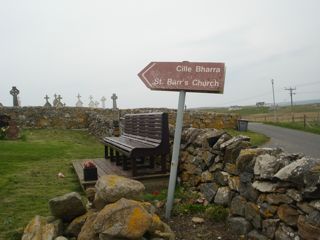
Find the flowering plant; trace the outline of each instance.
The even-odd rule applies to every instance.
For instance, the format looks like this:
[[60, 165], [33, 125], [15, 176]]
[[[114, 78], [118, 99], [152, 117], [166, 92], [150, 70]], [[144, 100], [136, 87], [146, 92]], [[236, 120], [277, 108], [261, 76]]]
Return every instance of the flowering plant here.
[[0, 140], [5, 138], [6, 137], [6, 133], [7, 127], [3, 127], [1, 128], [0, 129]]
[[92, 168], [96, 168], [96, 165], [91, 161], [88, 161], [84, 162], [84, 167], [85, 169]]

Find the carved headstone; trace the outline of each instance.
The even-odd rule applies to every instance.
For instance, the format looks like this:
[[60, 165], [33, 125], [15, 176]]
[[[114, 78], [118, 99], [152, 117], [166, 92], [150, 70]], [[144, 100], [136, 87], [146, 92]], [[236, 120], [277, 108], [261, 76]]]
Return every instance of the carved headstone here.
[[105, 107], [106, 98], [103, 96], [101, 99], [102, 105], [103, 110]]
[[114, 92], [111, 98], [113, 101], [113, 110], [117, 110], [117, 105], [116, 101], [118, 98]]
[[83, 107], [83, 102], [79, 99], [81, 98], [80, 94], [77, 95], [78, 101], [76, 103], [76, 107]]
[[45, 107], [51, 107], [53, 106], [49, 103], [48, 99], [49, 101], [49, 98], [47, 94], [44, 99], [46, 100], [46, 102], [44, 106]]
[[90, 99], [89, 106], [90, 108], [94, 108], [95, 106], [95, 102], [93, 101], [93, 97], [91, 96], [88, 98]]
[[6, 131], [6, 138], [10, 140], [14, 140], [19, 138], [20, 136], [20, 130], [18, 126], [16, 125], [15, 121], [11, 120], [10, 119], [9, 126]]
[[56, 107], [57, 107], [58, 102], [57, 95], [58, 94], [54, 94], [53, 106]]
[[10, 92], [10, 93], [13, 97], [13, 106], [19, 106], [18, 98], [18, 94], [21, 92], [14, 86], [13, 86]]

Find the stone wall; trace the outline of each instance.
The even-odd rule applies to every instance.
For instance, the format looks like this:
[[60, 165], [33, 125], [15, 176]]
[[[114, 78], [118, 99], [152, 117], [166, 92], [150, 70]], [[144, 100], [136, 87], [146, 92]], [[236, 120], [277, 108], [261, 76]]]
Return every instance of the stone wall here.
[[[113, 120], [117, 120], [125, 115], [129, 113], [161, 112], [168, 112], [169, 116], [169, 124], [174, 125], [176, 118], [176, 110], [162, 108], [154, 109], [147, 108], [141, 109], [126, 109], [117, 111], [113, 111], [110, 109], [93, 109], [82, 107], [68, 107], [56, 108], [34, 107], [0, 107], [0, 114], [4, 114], [9, 115], [12, 119], [16, 121], [19, 126], [25, 128], [55, 128], [78, 129], [89, 128], [90, 132], [99, 137], [110, 135], [112, 131], [112, 124]], [[187, 111], [184, 114], [184, 125], [188, 127], [205, 128], [235, 128], [238, 116], [230, 114], [220, 114], [203, 112]]]
[[319, 239], [320, 233], [320, 159], [309, 159], [300, 154], [288, 154], [279, 149], [263, 148], [250, 148], [250, 139], [244, 136], [232, 137], [228, 134], [220, 130], [211, 130], [189, 128], [185, 130], [182, 137], [182, 146], [179, 178], [182, 184], [190, 187], [200, 192], [207, 203], [213, 203], [229, 207], [230, 215], [228, 220], [229, 228], [238, 235], [244, 235], [251, 239], [297, 240], [302, 239], [314, 240]]

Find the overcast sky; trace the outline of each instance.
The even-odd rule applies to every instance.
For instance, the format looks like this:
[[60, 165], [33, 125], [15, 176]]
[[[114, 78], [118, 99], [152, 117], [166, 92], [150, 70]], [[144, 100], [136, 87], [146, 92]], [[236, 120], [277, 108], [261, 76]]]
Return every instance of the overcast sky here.
[[118, 95], [118, 106], [122, 108], [145, 107], [162, 107], [177, 108], [178, 92], [150, 91], [136, 75], [150, 62], [157, 61], [226, 62], [226, 77], [224, 94], [187, 93], [186, 105], [190, 107], [242, 105], [253, 104], [260, 101], [272, 102], [272, 91], [271, 78], [275, 81], [276, 102], [290, 101], [289, 93], [284, 87], [297, 87], [296, 94], [293, 100], [320, 99], [320, 0], [229, 0], [225, 1], [205, 0], [181, 1], [157, 0], [117, 0], [111, 1], [103, 0], [0, 0], [0, 103], [8, 106], [12, 106], [12, 96], [8, 93], [13, 85], [20, 89], [20, 98], [23, 106], [40, 106], [45, 103], [44, 96], [48, 93], [51, 102], [55, 93], [60, 94], [67, 106], [74, 106], [77, 100], [76, 95], [80, 93], [83, 102], [88, 106], [90, 94], [98, 101], [103, 96], [107, 97], [107, 107], [113, 106], [110, 98], [113, 92]]

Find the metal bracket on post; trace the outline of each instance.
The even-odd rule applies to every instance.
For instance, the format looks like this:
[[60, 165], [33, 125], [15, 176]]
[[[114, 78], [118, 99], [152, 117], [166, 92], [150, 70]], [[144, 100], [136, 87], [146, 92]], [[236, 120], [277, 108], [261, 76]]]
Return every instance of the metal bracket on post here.
[[174, 138], [173, 151], [171, 164], [170, 175], [168, 190], [166, 208], [165, 216], [168, 220], [171, 216], [171, 212], [173, 205], [175, 188], [177, 175], [178, 161], [179, 161], [178, 157], [179, 157], [181, 138], [183, 122], [183, 115], [185, 103], [185, 99], [186, 93], [185, 91], [180, 91], [179, 96], [178, 108], [177, 112], [176, 123]]

